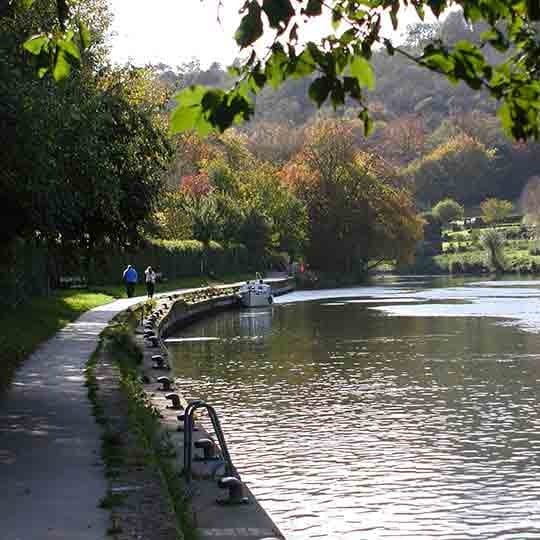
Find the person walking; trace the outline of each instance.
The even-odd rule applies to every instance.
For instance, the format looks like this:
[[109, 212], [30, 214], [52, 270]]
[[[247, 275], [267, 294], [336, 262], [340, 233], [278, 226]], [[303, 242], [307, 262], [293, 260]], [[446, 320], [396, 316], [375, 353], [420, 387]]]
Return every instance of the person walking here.
[[155, 289], [156, 277], [157, 279], [156, 272], [149, 265], [145, 271], [145, 278], [147, 290], [148, 298], [152, 300], [154, 293]]
[[129, 264], [126, 268], [123, 273], [123, 280], [125, 284], [127, 296], [130, 298], [133, 297], [135, 290], [135, 286], [138, 280], [138, 276], [137, 272], [133, 266]]

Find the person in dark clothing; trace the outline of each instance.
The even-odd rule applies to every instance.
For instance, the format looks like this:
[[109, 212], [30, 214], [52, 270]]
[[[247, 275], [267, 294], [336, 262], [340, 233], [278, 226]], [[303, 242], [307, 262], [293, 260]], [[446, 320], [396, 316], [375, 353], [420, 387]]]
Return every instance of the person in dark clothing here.
[[138, 280], [138, 275], [136, 270], [131, 266], [133, 265], [128, 265], [123, 273], [123, 280], [125, 284], [127, 296], [130, 298], [134, 296], [135, 286]]

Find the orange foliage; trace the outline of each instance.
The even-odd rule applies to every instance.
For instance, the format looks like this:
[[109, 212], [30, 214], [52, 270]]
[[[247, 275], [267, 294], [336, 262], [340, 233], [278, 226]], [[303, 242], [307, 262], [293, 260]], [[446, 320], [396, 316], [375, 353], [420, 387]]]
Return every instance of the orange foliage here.
[[180, 191], [185, 194], [198, 198], [207, 195], [213, 191], [214, 187], [211, 182], [207, 173], [202, 173], [183, 176], [180, 181]]

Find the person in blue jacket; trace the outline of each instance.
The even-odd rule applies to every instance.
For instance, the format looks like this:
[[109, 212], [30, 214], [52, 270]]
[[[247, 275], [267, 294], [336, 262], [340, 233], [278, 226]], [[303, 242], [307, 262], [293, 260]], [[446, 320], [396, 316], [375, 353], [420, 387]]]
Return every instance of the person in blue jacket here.
[[138, 275], [136, 269], [132, 265], [128, 265], [123, 273], [123, 280], [126, 286], [126, 293], [129, 298], [133, 297], [135, 290], [135, 286], [138, 280]]

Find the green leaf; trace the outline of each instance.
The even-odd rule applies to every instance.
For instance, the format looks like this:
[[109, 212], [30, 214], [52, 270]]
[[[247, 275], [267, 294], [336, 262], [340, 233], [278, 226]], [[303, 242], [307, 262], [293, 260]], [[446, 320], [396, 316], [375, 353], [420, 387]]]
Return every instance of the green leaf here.
[[316, 67], [315, 62], [309, 50], [310, 49], [305, 49], [294, 61], [290, 63], [289, 68], [291, 77], [296, 78], [302, 78], [313, 73]]
[[70, 56], [76, 60], [80, 60], [80, 51], [76, 43], [72, 39], [62, 39], [58, 41], [57, 46], [64, 51], [65, 54]]
[[448, 74], [453, 72], [455, 65], [453, 59], [448, 57], [449, 56], [442, 51], [433, 48], [433, 50], [430, 50], [424, 54], [421, 61], [425, 65], [429, 68], [433, 70], [439, 71], [442, 73]]
[[170, 129], [173, 134], [191, 130], [195, 130], [202, 135], [206, 135], [212, 131], [212, 126], [204, 116], [203, 113], [202, 101], [208, 89], [203, 86], [193, 86], [183, 90], [174, 96], [178, 104], [172, 111], [170, 122]]
[[503, 33], [496, 28], [492, 28], [489, 30], [485, 31], [480, 34], [481, 41], [488, 42], [492, 46], [499, 52], [503, 52], [507, 51], [509, 47], [509, 43]]
[[309, 16], [317, 16], [321, 15], [322, 11], [322, 1], [324, 0], [308, 0], [307, 4], [305, 9], [302, 10], [302, 14]]
[[336, 7], [336, 8], [333, 9], [332, 13], [331, 24], [334, 31], [337, 31], [342, 20], [343, 15], [340, 9]]
[[512, 135], [513, 125], [514, 123], [512, 118], [511, 111], [509, 106], [506, 102], [498, 109], [497, 114], [501, 122], [501, 124], [505, 133], [511, 136]]
[[30, 38], [23, 43], [23, 48], [29, 52], [34, 55], [39, 55], [44, 48], [49, 44], [50, 40], [47, 36], [43, 35], [39, 35]]
[[262, 9], [268, 18], [269, 23], [272, 28], [277, 28], [284, 29], [288, 24], [295, 12], [291, 4], [290, 0], [263, 0]]
[[71, 71], [71, 65], [65, 52], [62, 48], [57, 48], [56, 54], [52, 71], [53, 78], [58, 82], [65, 80], [69, 75]]
[[272, 53], [265, 66], [265, 73], [268, 83], [275, 89], [283, 82], [286, 76], [288, 58], [284, 51], [282, 46], [278, 43], [272, 47]]
[[327, 77], [319, 77], [312, 82], [309, 88], [308, 93], [309, 96], [317, 105], [319, 107], [323, 104], [327, 97], [332, 87], [332, 81]]
[[371, 65], [363, 56], [358, 55], [354, 56], [350, 64], [349, 68], [351, 76], [356, 78], [361, 86], [368, 88], [368, 90], [375, 90], [375, 75], [373, 69]]
[[356, 101], [361, 102], [362, 100], [362, 91], [359, 84], [357, 78], [345, 76], [343, 80], [344, 84], [344, 88], [345, 92], [349, 94], [351, 98], [355, 99]]
[[258, 3], [254, 0], [251, 0], [246, 3], [245, 8], [247, 12], [241, 20], [240, 24], [235, 34], [235, 40], [242, 49], [250, 45], [258, 39], [263, 34], [263, 26], [261, 18], [261, 9]]
[[87, 49], [89, 47], [91, 39], [91, 35], [89, 30], [87, 26], [83, 22], [79, 22], [78, 26], [79, 34], [79, 38], [83, 49]]

